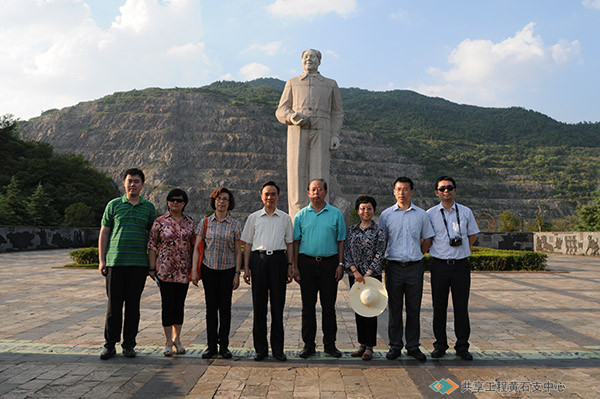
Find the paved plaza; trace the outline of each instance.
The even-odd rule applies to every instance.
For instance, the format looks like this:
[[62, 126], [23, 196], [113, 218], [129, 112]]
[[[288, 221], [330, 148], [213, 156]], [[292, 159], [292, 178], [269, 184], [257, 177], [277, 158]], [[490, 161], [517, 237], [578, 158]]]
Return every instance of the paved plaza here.
[[[302, 345], [300, 333], [301, 317], [300, 289], [296, 282], [288, 286], [285, 317], [287, 362], [278, 362], [270, 357], [261, 362], [253, 362], [251, 290], [244, 282], [234, 293], [231, 346], [234, 358], [205, 360], [200, 357], [206, 342], [203, 289], [191, 286], [188, 295], [182, 341], [189, 351], [184, 355], [166, 359], [162, 354], [164, 339], [160, 318], [160, 296], [155, 284], [149, 279], [143, 295], [137, 357], [129, 360], [120, 354], [107, 361], [100, 360], [106, 304], [104, 280], [96, 270], [78, 270], [59, 268], [70, 261], [67, 250], [0, 253], [0, 398], [158, 398], [179, 397], [202, 398], [364, 398], [523, 397], [600, 398], [600, 257], [549, 255], [549, 273], [473, 273], [470, 303], [472, 363], [455, 357], [451, 349], [444, 358], [420, 363], [404, 354], [398, 361], [385, 360], [387, 333], [387, 312], [379, 317], [377, 350], [373, 361], [356, 360], [348, 354], [357, 346], [353, 312], [347, 302], [347, 278], [340, 284], [337, 305], [338, 328], [337, 345], [345, 354], [340, 360], [319, 353], [306, 361], [296, 356]], [[421, 319], [421, 347], [428, 356], [433, 348], [431, 295], [429, 277], [426, 272]], [[322, 350], [321, 335], [317, 336], [317, 350]], [[450, 315], [449, 338], [454, 339]]]

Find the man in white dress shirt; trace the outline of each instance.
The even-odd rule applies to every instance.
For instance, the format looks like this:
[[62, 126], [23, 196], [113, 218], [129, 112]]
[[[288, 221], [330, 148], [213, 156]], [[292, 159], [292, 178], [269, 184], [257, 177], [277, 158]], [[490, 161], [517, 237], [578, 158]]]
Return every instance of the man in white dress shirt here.
[[435, 193], [441, 200], [440, 204], [431, 208], [427, 212], [431, 220], [435, 233], [429, 253], [432, 259], [431, 270], [431, 282], [433, 309], [434, 350], [431, 354], [432, 358], [440, 358], [444, 356], [448, 347], [446, 329], [447, 312], [449, 292], [451, 292], [454, 312], [454, 326], [456, 337], [455, 348], [457, 356], [465, 360], [472, 360], [473, 356], [469, 351], [470, 322], [468, 312], [468, 303], [470, 287], [470, 268], [468, 257], [471, 253], [470, 249], [477, 239], [478, 227], [472, 211], [468, 207], [457, 204], [454, 200], [456, 193], [456, 182], [451, 176], [442, 176], [437, 179], [435, 185]]
[[268, 354], [267, 331], [267, 307], [269, 295], [271, 302], [271, 346], [273, 357], [280, 361], [285, 361], [283, 316], [286, 294], [286, 285], [292, 281], [293, 229], [291, 219], [288, 214], [276, 208], [279, 195], [279, 188], [272, 180], [261, 186], [261, 198], [265, 208], [251, 214], [247, 220], [240, 239], [245, 243], [244, 256], [246, 266], [245, 270], [244, 279], [247, 284], [251, 284], [252, 288], [254, 318], [253, 327], [253, 338], [256, 353], [253, 360], [262, 361]]

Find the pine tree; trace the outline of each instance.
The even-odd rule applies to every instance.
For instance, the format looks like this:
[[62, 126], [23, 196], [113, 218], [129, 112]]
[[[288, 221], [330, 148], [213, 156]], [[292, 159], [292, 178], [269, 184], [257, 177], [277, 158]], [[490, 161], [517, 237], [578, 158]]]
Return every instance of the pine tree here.
[[49, 195], [44, 191], [41, 181], [34, 192], [29, 199], [27, 206], [27, 209], [31, 223], [36, 226], [57, 226], [59, 223], [59, 216], [52, 204], [52, 200]]
[[10, 184], [6, 186], [4, 194], [0, 195], [0, 225], [26, 225], [29, 219], [24, 198], [20, 188], [19, 183], [15, 176], [12, 176]]

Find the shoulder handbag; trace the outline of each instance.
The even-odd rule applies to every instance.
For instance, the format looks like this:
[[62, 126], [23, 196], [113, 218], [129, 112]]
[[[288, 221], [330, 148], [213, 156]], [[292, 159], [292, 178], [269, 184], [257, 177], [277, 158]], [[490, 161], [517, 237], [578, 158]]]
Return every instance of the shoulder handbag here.
[[[198, 275], [198, 279], [202, 278], [201, 277], [201, 267], [204, 256], [205, 246], [205, 241], [207, 226], [207, 218], [205, 218], [204, 221], [204, 227], [203, 231], [202, 240], [198, 242], [198, 261], [197, 265], [192, 265], [192, 267], [196, 267]], [[190, 273], [189, 277], [191, 280], [192, 276], [192, 272], [190, 269]]]

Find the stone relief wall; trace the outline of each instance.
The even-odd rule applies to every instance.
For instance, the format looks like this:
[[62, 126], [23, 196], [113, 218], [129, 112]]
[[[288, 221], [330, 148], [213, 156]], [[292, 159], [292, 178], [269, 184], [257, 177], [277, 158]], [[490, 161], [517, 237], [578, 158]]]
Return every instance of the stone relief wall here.
[[600, 256], [600, 232], [543, 232], [539, 233], [534, 233], [534, 245], [536, 251], [551, 253], [559, 253], [571, 255], [577, 255]]
[[45, 227], [9, 226], [0, 226], [0, 253], [11, 251], [51, 249], [86, 247], [97, 246], [99, 232], [99, 228], [79, 228], [63, 227], [59, 228]]

